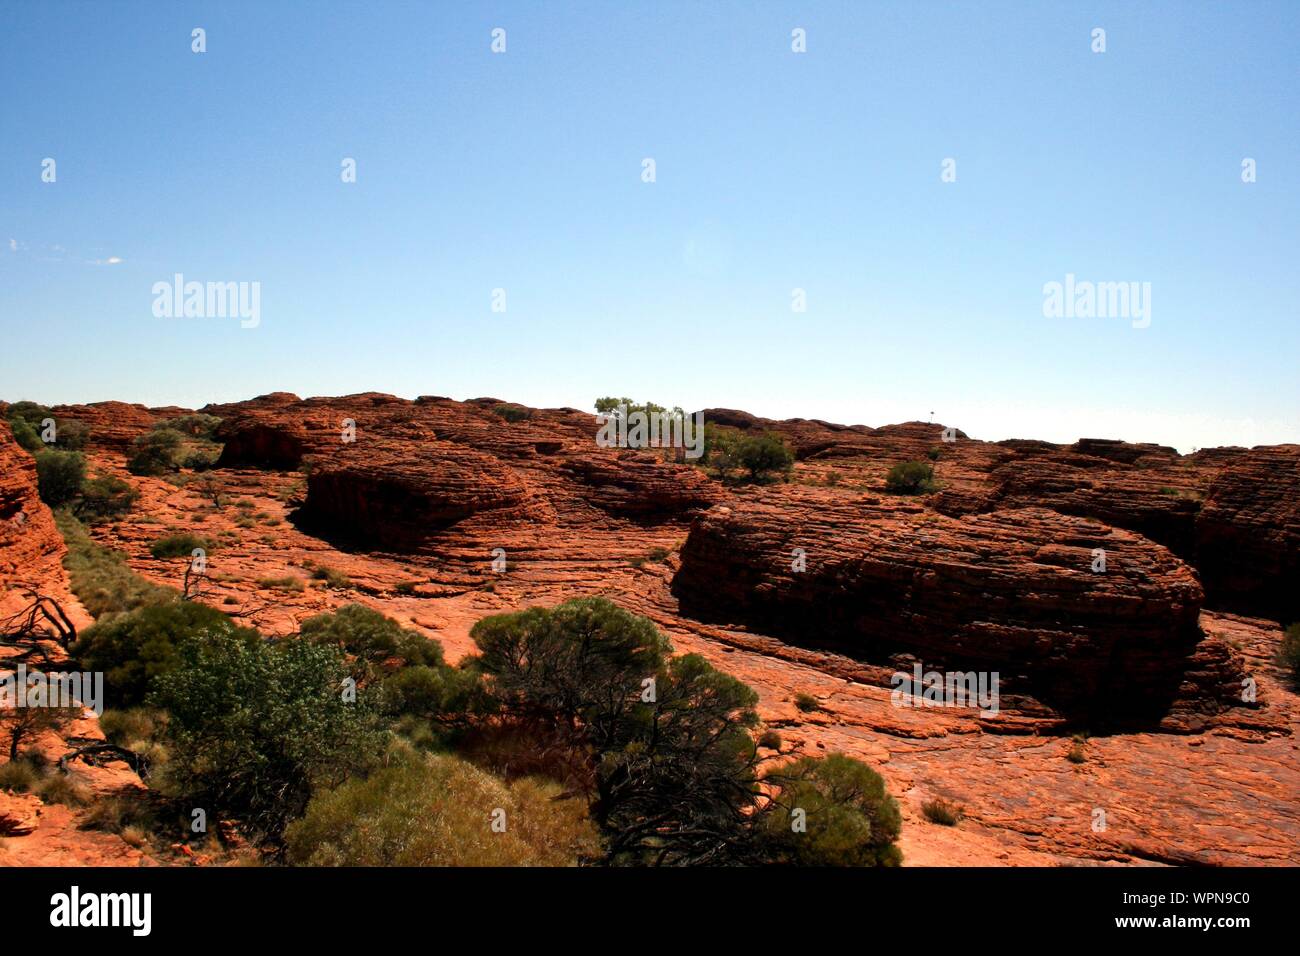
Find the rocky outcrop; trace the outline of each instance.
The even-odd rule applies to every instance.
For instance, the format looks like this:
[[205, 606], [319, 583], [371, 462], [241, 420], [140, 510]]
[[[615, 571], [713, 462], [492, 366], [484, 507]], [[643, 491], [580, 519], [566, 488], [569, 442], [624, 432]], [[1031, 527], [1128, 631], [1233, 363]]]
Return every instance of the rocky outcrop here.
[[722, 498], [721, 488], [695, 468], [663, 462], [651, 454], [626, 450], [610, 455], [568, 458], [561, 466], [563, 471], [589, 487], [588, 501], [607, 512], [632, 516], [672, 515], [711, 505]]
[[1101, 448], [1112, 458], [1073, 452], [1050, 452], [1015, 458], [992, 469], [982, 489], [946, 491], [935, 497], [934, 507], [947, 514], [956, 515], [1010, 508], [1045, 507], [1065, 514], [1089, 517], [1138, 533], [1169, 548], [1186, 560], [1193, 560], [1196, 518], [1209, 475], [1170, 460], [1144, 467], [1114, 464], [1134, 452], [1135, 446]]
[[528, 492], [523, 482], [493, 457], [451, 443], [427, 442], [412, 456], [412, 447], [389, 440], [371, 440], [362, 445], [351, 445], [314, 465], [308, 475], [305, 517], [309, 521], [377, 547], [400, 547], [416, 544], [455, 523], [477, 513], [524, 504]]
[[[1012, 693], [1025, 694], [1068, 719], [1093, 726], [1158, 723], [1173, 709], [1190, 674], [1198, 683], [1190, 695], [1198, 709], [1217, 710], [1236, 702], [1240, 669], [1199, 649], [1204, 637], [1196, 624], [1203, 594], [1193, 571], [1164, 548], [1132, 533], [1044, 509], [1018, 509], [954, 518], [908, 510], [766, 495], [710, 510], [693, 523], [672, 588], [686, 612], [708, 619], [747, 623], [790, 640], [880, 662], [917, 658], [927, 666], [1000, 671]], [[1105, 551], [1105, 573], [1095, 573], [1092, 564]]]
[[1261, 446], [1232, 457], [1213, 479], [1195, 521], [1196, 563], [1213, 606], [1274, 619], [1286, 624], [1300, 620], [1300, 446]]
[[151, 409], [139, 404], [130, 404], [117, 401], [105, 401], [82, 405], [61, 405], [51, 408], [57, 419], [79, 422], [88, 428], [87, 441], [90, 447], [126, 452], [135, 439], [151, 430], [157, 422], [184, 414], [186, 410], [173, 407]]

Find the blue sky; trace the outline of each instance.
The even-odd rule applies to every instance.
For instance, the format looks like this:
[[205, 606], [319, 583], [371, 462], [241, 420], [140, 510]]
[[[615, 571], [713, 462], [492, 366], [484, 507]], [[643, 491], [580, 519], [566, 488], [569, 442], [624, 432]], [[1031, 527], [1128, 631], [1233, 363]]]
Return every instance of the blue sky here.
[[[0, 7], [0, 398], [196, 405], [284, 389], [306, 395], [372, 390], [586, 407], [603, 394], [874, 425], [933, 416], [982, 438], [1102, 436], [1192, 446], [1299, 441], [1300, 3], [1096, 3], [293, 3], [7, 3]], [[1151, 326], [1139, 329], [1125, 318], [1045, 318], [1042, 287], [1070, 273], [1082, 280], [1151, 282]], [[261, 283], [260, 325], [245, 330], [235, 318], [155, 318], [153, 286], [177, 273], [196, 281]], [[342, 158], [357, 159], [357, 183], [340, 182]], [[207, 30], [207, 53], [191, 52], [192, 28]], [[506, 53], [490, 52], [492, 28], [506, 29]], [[1244, 157], [1256, 159], [1258, 182], [1240, 181]], [[940, 182], [942, 160], [956, 159], [957, 182]], [[43, 158], [57, 160], [57, 182], [41, 182]], [[791, 52], [793, 28], [806, 30], [807, 53]], [[1093, 28], [1106, 29], [1106, 53], [1091, 52]], [[807, 312], [791, 311], [792, 289], [806, 290]], [[506, 312], [491, 311], [494, 288], [506, 289]], [[645, 157], [656, 160], [656, 182], [641, 182]]]

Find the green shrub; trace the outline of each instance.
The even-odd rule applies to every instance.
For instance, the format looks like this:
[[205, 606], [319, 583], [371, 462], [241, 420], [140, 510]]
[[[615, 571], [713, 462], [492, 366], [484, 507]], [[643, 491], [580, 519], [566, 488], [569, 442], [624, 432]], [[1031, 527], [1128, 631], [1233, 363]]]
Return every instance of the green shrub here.
[[86, 459], [80, 452], [45, 449], [37, 452], [35, 456], [39, 494], [42, 500], [52, 508], [71, 502], [81, 491], [86, 473]]
[[821, 760], [804, 757], [768, 775], [764, 781], [778, 789], [775, 799], [760, 815], [762, 856], [769, 862], [814, 866], [898, 866], [903, 856], [895, 843], [901, 831], [901, 815], [894, 799], [888, 795], [883, 778], [868, 766], [837, 752]]
[[596, 852], [598, 844], [582, 799], [561, 799], [561, 788], [552, 783], [523, 779], [510, 785], [463, 760], [449, 756], [407, 757], [364, 780], [352, 780], [313, 798], [303, 819], [291, 824], [285, 834], [290, 862], [322, 866], [571, 866]]
[[932, 461], [937, 461], [941, 458], [942, 450], [938, 446], [930, 448], [927, 452], [927, 458]]
[[492, 407], [492, 412], [505, 420], [512, 423], [526, 420], [532, 417], [532, 411], [524, 407], [511, 404], [500, 404]]
[[395, 621], [378, 612], [359, 604], [348, 604], [334, 611], [307, 618], [300, 624], [300, 637], [315, 643], [335, 646], [364, 665], [368, 675], [374, 667], [395, 656], [408, 665], [440, 666], [444, 664], [441, 646], [418, 632], [403, 628]]
[[955, 826], [964, 815], [959, 806], [939, 798], [922, 803], [922, 811], [925, 817], [932, 822], [946, 826]]
[[794, 455], [779, 436], [770, 433], [759, 436], [748, 436], [742, 439], [735, 451], [735, 459], [737, 464], [748, 471], [750, 478], [756, 481], [777, 472], [788, 472], [793, 465]]
[[206, 807], [210, 814], [232, 814], [266, 838], [275, 839], [290, 821], [302, 816], [314, 791], [340, 786], [350, 775], [367, 773], [382, 757], [389, 738], [365, 689], [352, 698], [346, 691], [347, 671], [338, 649], [295, 638], [271, 643], [229, 629], [190, 638], [180, 644], [177, 665], [157, 678], [148, 704], [168, 712], [163, 740], [170, 754], [158, 785], [188, 805]]
[[107, 613], [132, 611], [140, 607], [174, 599], [177, 592], [148, 581], [131, 571], [123, 554], [95, 543], [79, 520], [68, 511], [55, 511], [55, 521], [68, 549], [64, 559], [64, 565], [69, 574], [72, 591], [87, 610], [97, 618]]
[[177, 470], [177, 460], [183, 444], [183, 436], [177, 431], [167, 428], [160, 428], [141, 435], [133, 441], [132, 450], [127, 463], [127, 468], [132, 474], [144, 476], [158, 476]]
[[769, 729], [763, 732], [758, 739], [758, 745], [768, 749], [779, 750], [783, 740], [777, 731]]
[[201, 448], [186, 452], [181, 457], [180, 464], [183, 468], [195, 471], [205, 471], [214, 467], [220, 456], [220, 448]]
[[592, 795], [591, 816], [605, 838], [605, 862], [681, 865], [738, 861], [747, 851], [756, 787], [754, 768], [757, 752], [749, 730], [758, 723], [755, 692], [693, 653], [667, 661], [671, 646], [650, 620], [624, 611], [601, 597], [568, 601], [553, 609], [536, 608], [481, 619], [470, 632], [480, 651], [468, 664], [483, 673], [495, 713], [493, 729], [504, 735], [495, 759], [510, 767], [533, 766]]
[[191, 556], [195, 549], [202, 549], [206, 552], [210, 552], [215, 549], [209, 540], [191, 533], [186, 532], [165, 536], [152, 542], [150, 546], [150, 553], [154, 558], [161, 559]]
[[902, 494], [910, 494], [927, 493], [936, 489], [933, 479], [933, 466], [922, 462], [910, 461], [893, 465], [886, 476], [886, 489], [891, 492]]
[[124, 480], [111, 475], [100, 475], [84, 482], [81, 487], [80, 497], [72, 509], [78, 518], [92, 522], [116, 519], [127, 513], [133, 508], [139, 497], [139, 490]]
[[191, 601], [151, 605], [98, 622], [81, 633], [71, 650], [72, 655], [85, 670], [104, 672], [109, 705], [115, 708], [133, 707], [142, 703], [157, 680], [177, 666], [181, 643], [193, 636], [208, 638], [227, 637], [244, 641], [256, 640], [257, 632], [234, 624], [228, 616], [213, 608]]
[[34, 453], [47, 447], [34, 427], [22, 418], [10, 418], [9, 422], [15, 441], [28, 452]]

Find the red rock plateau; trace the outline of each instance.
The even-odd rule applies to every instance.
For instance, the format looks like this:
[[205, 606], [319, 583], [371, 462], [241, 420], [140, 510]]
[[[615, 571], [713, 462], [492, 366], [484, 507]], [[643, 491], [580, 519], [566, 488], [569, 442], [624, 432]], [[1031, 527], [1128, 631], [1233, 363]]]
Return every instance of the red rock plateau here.
[[[906, 865], [1300, 864], [1300, 702], [1276, 659], [1284, 625], [1299, 619], [1300, 447], [1225, 448], [1182, 456], [1170, 448], [1091, 439], [1064, 446], [1029, 440], [988, 443], [924, 422], [872, 428], [808, 420], [768, 421], [732, 409], [705, 410], [705, 421], [782, 436], [798, 458], [788, 482], [728, 485], [658, 452], [597, 448], [595, 417], [573, 409], [522, 409], [493, 399], [399, 398], [378, 394], [306, 399], [281, 393], [199, 410], [220, 417], [223, 452], [214, 471], [229, 500], [219, 506], [180, 482], [127, 475], [124, 453], [132, 438], [181, 410], [105, 404], [56, 408], [56, 414], [88, 424], [92, 467], [127, 478], [142, 491], [135, 511], [92, 532], [151, 581], [179, 586], [186, 561], [152, 559], [149, 544], [167, 533], [194, 531], [213, 542], [203, 600], [270, 634], [291, 634], [303, 618], [356, 600], [440, 640], [452, 661], [470, 651], [469, 628], [487, 614], [599, 594], [654, 620], [681, 652], [696, 652], [756, 688], [763, 718], [783, 739], [770, 760], [841, 750], [878, 768], [903, 808]], [[56, 563], [60, 545], [31, 490], [31, 469], [11, 450], [0, 459], [0, 519], [16, 507], [42, 514], [35, 529], [0, 539], [0, 572], [67, 593]], [[913, 666], [1000, 672], [1003, 692], [998, 714], [969, 707], [900, 707], [891, 702], [891, 675]], [[940, 491], [919, 497], [888, 494], [883, 479], [893, 463], [932, 460]], [[966, 815], [955, 828], [930, 823], [920, 807], [937, 796], [960, 805]], [[1097, 549], [1106, 552], [1105, 572], [1093, 570]]]

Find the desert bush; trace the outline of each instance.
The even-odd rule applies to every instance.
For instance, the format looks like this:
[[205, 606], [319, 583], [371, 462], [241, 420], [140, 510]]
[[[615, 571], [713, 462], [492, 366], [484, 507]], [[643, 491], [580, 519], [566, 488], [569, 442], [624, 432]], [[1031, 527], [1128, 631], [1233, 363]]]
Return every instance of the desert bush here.
[[161, 559], [180, 557], [190, 557], [195, 549], [203, 549], [206, 553], [214, 550], [213, 544], [207, 539], [187, 532], [183, 532], [165, 536], [154, 540], [150, 546], [150, 553], [154, 558]]
[[257, 631], [237, 626], [228, 616], [215, 609], [192, 601], [174, 601], [169, 603], [149, 605], [96, 623], [81, 633], [71, 649], [72, 655], [85, 670], [104, 672], [106, 691], [114, 708], [134, 707], [142, 703], [158, 679], [179, 665], [179, 646], [190, 637], [219, 638], [248, 642], [258, 640]]
[[322, 565], [311, 566], [311, 579], [323, 581], [328, 587], [343, 589], [351, 587], [351, 582], [346, 574], [333, 568]]
[[121, 553], [102, 546], [93, 541], [80, 521], [68, 511], [55, 511], [55, 521], [68, 549], [64, 560], [73, 592], [90, 613], [97, 618], [109, 613], [131, 611], [146, 605], [174, 599], [176, 592], [147, 581], [132, 571]]
[[94, 797], [91, 789], [84, 783], [61, 771], [53, 771], [35, 784], [34, 790], [45, 804], [59, 804], [75, 808], [83, 807], [89, 805]]
[[388, 737], [366, 690], [358, 691], [354, 699], [341, 692], [348, 674], [338, 649], [294, 638], [273, 644], [224, 629], [181, 642], [176, 666], [157, 678], [148, 704], [168, 712], [163, 738], [170, 755], [161, 776], [160, 788], [192, 805], [240, 818], [265, 838], [276, 839], [290, 821], [302, 816], [314, 791], [340, 786], [350, 775], [367, 773], [383, 755]]
[[821, 703], [816, 697], [811, 694], [802, 692], [797, 694], [794, 701], [796, 708], [802, 712], [809, 713], [818, 711], [822, 709]]
[[41, 500], [52, 508], [71, 502], [80, 494], [86, 474], [86, 459], [80, 452], [47, 449], [36, 452], [35, 458], [38, 481], [38, 489]]
[[898, 866], [902, 855], [895, 843], [901, 831], [901, 815], [894, 799], [888, 795], [883, 778], [867, 765], [836, 752], [822, 759], [803, 758], [783, 767], [764, 778], [778, 793], [759, 816], [761, 855], [768, 862], [816, 866]]
[[27, 792], [35, 786], [40, 776], [39, 770], [29, 760], [19, 759], [10, 761], [0, 766], [0, 791]]
[[738, 452], [745, 435], [737, 429], [706, 423], [704, 430], [704, 447], [700, 462], [714, 468], [718, 477], [725, 480], [739, 467]]
[[946, 826], [954, 826], [961, 820], [963, 813], [959, 806], [939, 798], [922, 803], [922, 811], [925, 817], [932, 822]]
[[283, 576], [281, 577], [268, 577], [258, 578], [254, 581], [259, 587], [272, 590], [293, 591], [304, 591], [304, 584], [302, 580], [293, 576]]
[[901, 494], [912, 494], [925, 493], [935, 490], [935, 484], [933, 480], [933, 466], [922, 462], [910, 461], [893, 465], [887, 474], [885, 484], [888, 491]]
[[758, 745], [768, 749], [779, 750], [783, 740], [777, 731], [769, 729], [763, 732], [758, 739]]
[[287, 828], [286, 840], [290, 862], [309, 865], [353, 866], [567, 866], [596, 853], [598, 842], [582, 799], [561, 799], [561, 790], [556, 784], [525, 779], [508, 784], [467, 762], [451, 756], [409, 756], [363, 780], [352, 780], [313, 798], [304, 817]]
[[112, 475], [99, 475], [82, 483], [79, 497], [72, 509], [78, 518], [92, 522], [111, 520], [121, 517], [132, 509], [139, 497], [139, 491], [129, 483]]
[[177, 459], [183, 445], [183, 436], [178, 432], [168, 428], [159, 428], [138, 437], [132, 442], [132, 451], [128, 459], [127, 468], [132, 474], [144, 476], [159, 476], [177, 470]]

